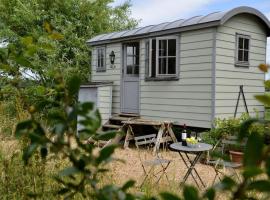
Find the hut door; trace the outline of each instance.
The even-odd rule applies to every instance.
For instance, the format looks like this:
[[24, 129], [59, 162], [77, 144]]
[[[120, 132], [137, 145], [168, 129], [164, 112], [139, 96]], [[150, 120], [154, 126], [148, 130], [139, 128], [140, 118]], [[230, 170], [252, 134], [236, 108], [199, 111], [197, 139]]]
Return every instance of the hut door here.
[[123, 63], [122, 78], [121, 105], [121, 112], [126, 113], [130, 113], [139, 114], [139, 43], [137, 42], [131, 42], [133, 43], [128, 43], [123, 46], [124, 49], [123, 54]]

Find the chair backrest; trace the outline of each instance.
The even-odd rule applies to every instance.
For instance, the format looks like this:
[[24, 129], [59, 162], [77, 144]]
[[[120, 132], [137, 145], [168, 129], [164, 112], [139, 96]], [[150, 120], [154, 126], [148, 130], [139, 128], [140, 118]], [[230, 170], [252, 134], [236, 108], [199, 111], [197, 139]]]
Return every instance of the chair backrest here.
[[156, 141], [156, 134], [149, 134], [151, 135], [146, 135], [142, 136], [134, 137], [136, 147], [138, 148], [138, 147], [143, 145], [154, 144]]

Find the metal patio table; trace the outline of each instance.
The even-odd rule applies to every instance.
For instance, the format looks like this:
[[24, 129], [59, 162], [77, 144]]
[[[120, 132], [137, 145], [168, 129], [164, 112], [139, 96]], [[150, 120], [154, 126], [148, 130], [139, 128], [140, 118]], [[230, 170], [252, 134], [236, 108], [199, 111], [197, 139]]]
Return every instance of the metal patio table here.
[[[203, 187], [207, 187], [206, 186], [195, 167], [195, 166], [198, 162], [200, 157], [201, 157], [202, 153], [210, 150], [214, 147], [213, 146], [209, 144], [203, 143], [198, 143], [198, 147], [192, 148], [193, 147], [184, 146], [183, 147], [181, 142], [177, 142], [179, 143], [174, 143], [170, 145], [171, 150], [174, 151], [178, 152], [181, 158], [188, 169], [185, 175], [181, 184], [185, 183], [189, 176], [191, 175], [195, 182], [198, 187], [200, 187], [196, 177], [196, 175], [198, 179], [203, 186]], [[196, 157], [192, 160], [190, 156], [187, 154], [194, 154], [195, 156]], [[188, 158], [187, 159], [186, 161], [184, 157]], [[194, 170], [195, 174], [192, 173]]]

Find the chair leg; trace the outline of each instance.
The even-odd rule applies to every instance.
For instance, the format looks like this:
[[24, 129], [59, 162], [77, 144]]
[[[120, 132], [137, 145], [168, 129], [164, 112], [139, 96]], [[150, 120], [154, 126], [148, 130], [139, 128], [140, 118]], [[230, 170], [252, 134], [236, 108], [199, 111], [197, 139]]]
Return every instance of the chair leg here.
[[170, 162], [164, 167], [161, 163], [162, 171], [161, 170], [162, 173], [156, 183], [159, 183], [160, 179], [163, 177], [164, 173], [167, 179], [168, 180], [169, 180], [167, 175], [166, 172], [167, 169], [170, 163]]
[[216, 170], [216, 173], [214, 179], [212, 183], [212, 187], [215, 183], [216, 179], [218, 176], [218, 172]]
[[140, 186], [140, 189], [142, 187], [144, 183], [147, 179], [149, 176], [151, 172], [154, 168], [154, 166], [152, 166], [148, 172], [146, 170], [144, 166], [143, 167], [145, 173], [145, 177]]
[[212, 185], [214, 185], [218, 177], [219, 181], [221, 181], [222, 180], [220, 176], [220, 174], [221, 174], [223, 173], [217, 170], [215, 170], [215, 174], [216, 172], [214, 179], [212, 183]]
[[239, 182], [241, 182], [241, 178], [235, 168], [232, 168], [234, 173], [236, 176]]

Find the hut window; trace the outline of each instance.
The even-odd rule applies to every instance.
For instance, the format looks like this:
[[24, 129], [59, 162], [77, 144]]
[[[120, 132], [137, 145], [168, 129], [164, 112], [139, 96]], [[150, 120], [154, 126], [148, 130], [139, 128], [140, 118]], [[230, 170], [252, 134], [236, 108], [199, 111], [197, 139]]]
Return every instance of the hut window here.
[[105, 47], [98, 47], [97, 50], [97, 64], [96, 71], [99, 72], [106, 71], [106, 53], [105, 49], [106, 51]]
[[148, 77], [154, 78], [155, 77], [176, 77], [177, 73], [178, 53], [178, 37], [176, 36], [170, 36], [166, 37], [160, 37], [153, 39], [150, 40], [146, 42], [146, 49], [149, 53], [146, 54], [146, 64], [147, 68], [146, 73], [148, 73]]
[[163, 38], [157, 39], [156, 45], [157, 47], [156, 56], [157, 54], [156, 63], [156, 69], [157, 75], [163, 76], [164, 75], [175, 75], [176, 73], [176, 62], [177, 56], [176, 51], [176, 47], [177, 41], [176, 43], [176, 38], [172, 37], [168, 38]]
[[236, 61], [236, 65], [247, 66], [249, 65], [249, 60], [250, 42], [250, 36], [243, 35], [237, 34], [236, 37], [237, 42]]

